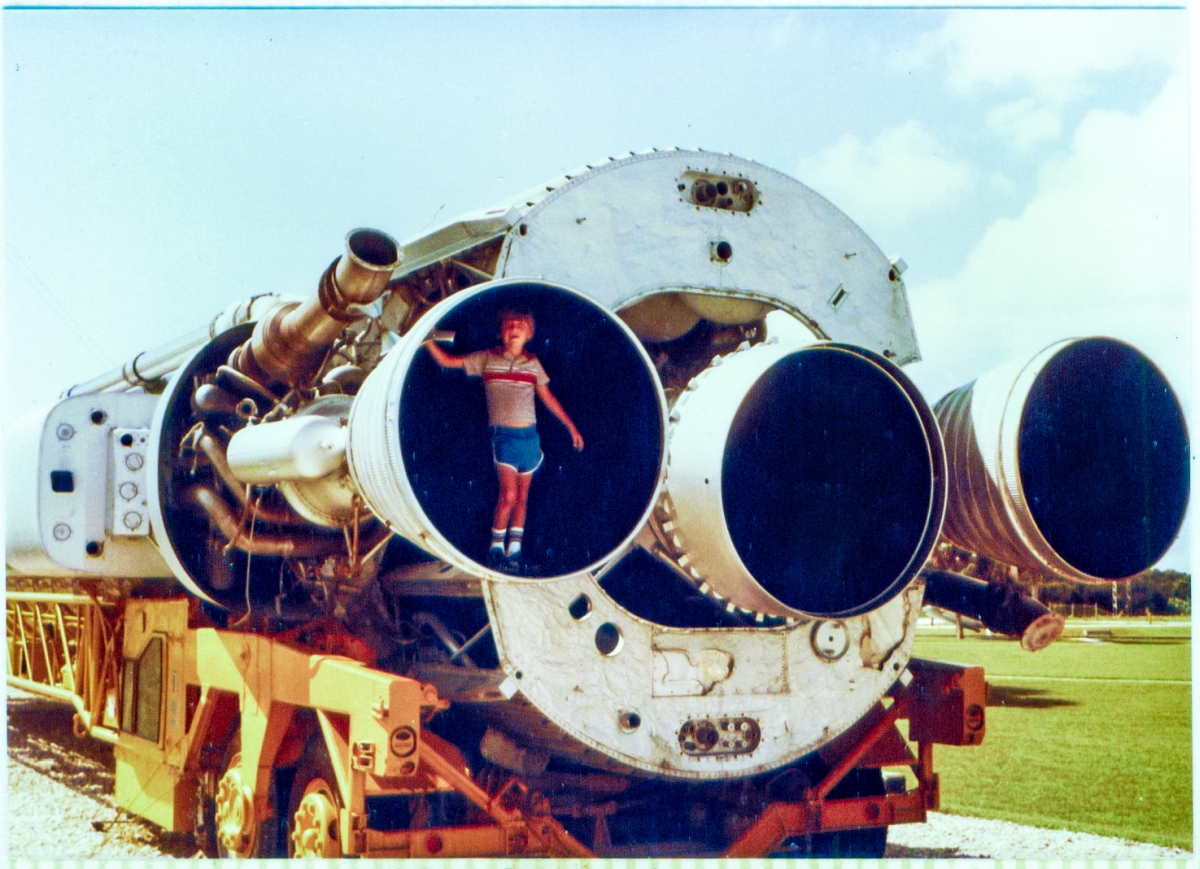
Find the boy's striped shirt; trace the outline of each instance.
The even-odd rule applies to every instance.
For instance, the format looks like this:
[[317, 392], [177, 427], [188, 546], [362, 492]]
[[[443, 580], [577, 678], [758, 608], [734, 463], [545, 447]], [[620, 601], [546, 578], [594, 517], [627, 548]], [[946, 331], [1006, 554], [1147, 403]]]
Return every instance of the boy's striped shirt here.
[[521, 427], [533, 426], [536, 421], [535, 386], [549, 383], [548, 376], [536, 357], [526, 351], [516, 359], [511, 359], [499, 348], [474, 352], [465, 357], [463, 368], [466, 374], [483, 378], [488, 407], [490, 426]]

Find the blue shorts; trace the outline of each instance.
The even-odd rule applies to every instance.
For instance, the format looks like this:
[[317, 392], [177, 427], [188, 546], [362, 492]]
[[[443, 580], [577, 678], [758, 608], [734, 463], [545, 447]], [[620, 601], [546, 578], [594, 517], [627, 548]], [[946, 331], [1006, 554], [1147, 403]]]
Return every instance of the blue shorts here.
[[543, 454], [540, 447], [540, 439], [535, 426], [521, 427], [510, 427], [492, 426], [492, 449], [494, 461], [498, 465], [506, 465], [515, 469], [518, 474], [531, 474], [538, 469], [543, 460]]

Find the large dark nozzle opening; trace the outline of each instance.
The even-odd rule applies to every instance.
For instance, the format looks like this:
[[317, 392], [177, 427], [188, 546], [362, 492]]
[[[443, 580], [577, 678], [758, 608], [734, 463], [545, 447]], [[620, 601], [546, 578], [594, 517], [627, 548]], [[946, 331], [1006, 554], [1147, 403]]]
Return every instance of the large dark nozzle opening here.
[[1127, 578], [1152, 566], [1168, 549], [1181, 527], [1189, 495], [1189, 444], [1183, 413], [1166, 379], [1146, 357], [1131, 346], [1107, 337], [1059, 341], [1026, 363], [1001, 366], [940, 400], [936, 410], [946, 436], [950, 476], [949, 499], [944, 534], [954, 544], [1006, 563], [1082, 581]]
[[722, 471], [724, 516], [737, 553], [752, 576], [773, 597], [790, 608], [815, 615], [842, 616], [865, 612], [890, 598], [911, 580], [925, 559], [939, 531], [944, 494], [941, 443], [931, 416], [900, 371], [860, 350], [827, 345], [792, 353], [772, 366], [746, 395], [730, 429]]
[[[534, 315], [535, 332], [525, 349], [535, 355], [550, 377], [549, 387], [584, 436], [584, 450], [574, 451], [567, 428], [538, 400], [536, 425], [545, 459], [531, 480], [520, 573], [531, 578], [563, 575], [590, 568], [619, 548], [644, 522], [661, 477], [665, 439], [663, 400], [651, 364], [633, 337], [612, 314], [578, 294], [546, 284], [523, 282], [499, 285], [468, 297], [428, 327], [454, 333], [453, 345], [442, 345], [455, 356], [498, 347], [498, 313], [510, 309]], [[454, 549], [479, 565], [487, 565], [489, 537], [498, 491], [484, 388], [480, 379], [438, 365], [426, 350], [418, 350], [402, 383], [400, 406], [400, 447], [409, 484], [425, 517]]]
[[1034, 521], [1048, 543], [1065, 561], [1089, 576], [1116, 579], [1139, 573], [1159, 560], [1176, 537], [1182, 521], [1189, 494], [1189, 445], [1182, 412], [1167, 381], [1154, 365], [1136, 349], [1114, 340], [1096, 339], [1070, 344], [1045, 365], [1031, 388], [1021, 416], [1018, 452], [1021, 486]]

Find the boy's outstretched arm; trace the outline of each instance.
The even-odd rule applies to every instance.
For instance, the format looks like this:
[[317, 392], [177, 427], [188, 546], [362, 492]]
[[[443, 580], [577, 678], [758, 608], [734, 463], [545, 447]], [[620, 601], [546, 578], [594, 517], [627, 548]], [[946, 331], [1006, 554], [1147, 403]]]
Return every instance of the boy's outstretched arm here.
[[573, 448], [578, 451], [583, 449], [584, 443], [582, 436], [560, 403], [546, 384], [537, 384], [536, 388], [537, 394], [554, 415], [561, 421], [571, 434]]
[[447, 353], [438, 345], [434, 339], [430, 338], [423, 342], [423, 346], [427, 349], [432, 357], [440, 366], [450, 368], [463, 368], [467, 356], [455, 356]]

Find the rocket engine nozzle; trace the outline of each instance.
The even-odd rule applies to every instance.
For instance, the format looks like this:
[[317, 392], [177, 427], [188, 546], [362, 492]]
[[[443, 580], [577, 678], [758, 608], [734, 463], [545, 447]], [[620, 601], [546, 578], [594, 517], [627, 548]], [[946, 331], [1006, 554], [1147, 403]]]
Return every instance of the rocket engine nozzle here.
[[329, 347], [349, 322], [359, 319], [361, 315], [353, 311], [352, 306], [372, 303], [384, 293], [393, 270], [399, 265], [402, 256], [399, 246], [390, 236], [376, 230], [359, 228], [346, 236], [346, 252], [329, 266], [320, 278], [317, 294], [300, 303], [283, 305], [259, 322], [251, 338], [231, 355], [229, 364], [265, 387], [275, 382], [306, 384], [318, 373]]
[[1114, 339], [1095, 337], [1057, 342], [1030, 360], [1000, 366], [939, 400], [935, 408], [946, 438], [949, 478], [949, 500], [943, 534], [951, 543], [1012, 565], [1082, 581], [1115, 580], [1134, 575], [1157, 563], [1179, 533], [1189, 496], [1189, 445], [1185, 422], [1177, 399], [1162, 373], [1138, 349]]
[[674, 406], [666, 505], [656, 517], [660, 536], [673, 550], [673, 561], [705, 590], [739, 608], [778, 617], [846, 617], [874, 609], [898, 593], [915, 576], [936, 543], [945, 505], [944, 449], [931, 411], [906, 377], [888, 360], [861, 348], [839, 344], [787, 345], [767, 342], [729, 355], [696, 377]]
[[549, 374], [549, 388], [584, 435], [585, 449], [576, 453], [566, 429], [539, 401], [537, 425], [544, 459], [530, 483], [521, 576], [538, 580], [594, 569], [628, 546], [649, 516], [665, 470], [666, 403], [650, 359], [631, 331], [616, 315], [574, 290], [540, 281], [510, 280], [487, 283], [458, 293], [433, 307], [368, 377], [355, 400], [349, 423], [349, 466], [357, 487], [374, 513], [399, 534], [441, 560], [476, 573], [500, 577], [485, 565], [498, 489], [484, 391], [478, 378], [465, 377], [461, 370], [442, 369], [421, 345], [432, 329], [455, 335], [447, 353], [457, 356], [497, 346], [499, 312], [510, 308], [534, 315], [535, 335], [526, 345]]

